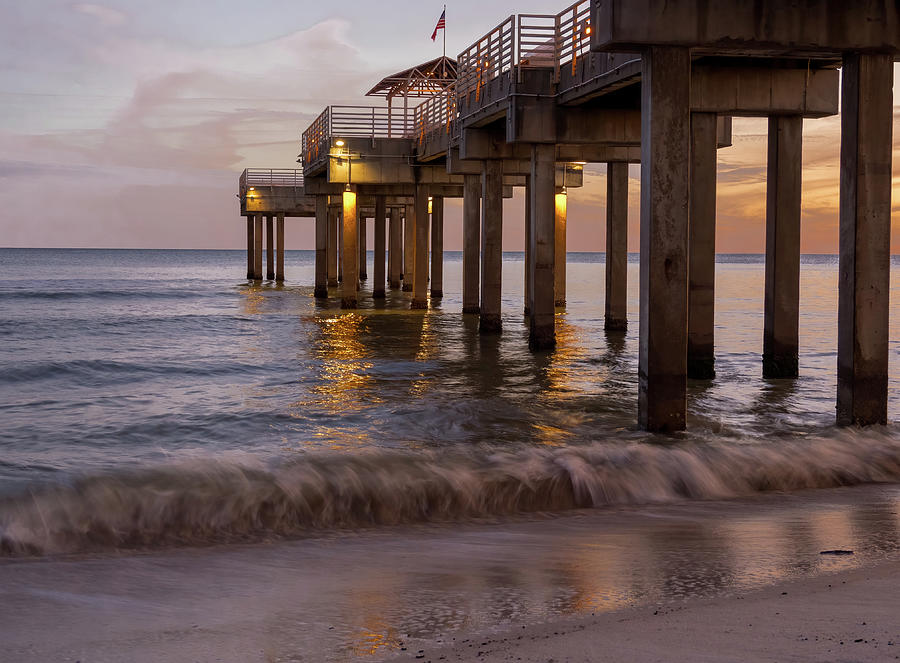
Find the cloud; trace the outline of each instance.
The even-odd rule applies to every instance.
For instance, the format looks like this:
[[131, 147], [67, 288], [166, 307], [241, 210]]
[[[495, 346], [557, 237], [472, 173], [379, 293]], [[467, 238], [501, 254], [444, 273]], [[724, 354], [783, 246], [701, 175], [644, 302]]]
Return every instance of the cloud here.
[[87, 3], [79, 3], [72, 5], [72, 9], [77, 12], [93, 17], [104, 26], [109, 27], [118, 26], [124, 24], [127, 20], [127, 15], [119, 10], [102, 5]]

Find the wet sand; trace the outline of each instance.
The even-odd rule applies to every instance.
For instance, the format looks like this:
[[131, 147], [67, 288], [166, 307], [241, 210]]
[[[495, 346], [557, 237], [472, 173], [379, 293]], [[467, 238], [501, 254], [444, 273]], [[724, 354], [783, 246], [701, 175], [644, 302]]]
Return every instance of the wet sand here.
[[900, 659], [900, 619], [897, 600], [900, 595], [900, 563], [892, 562], [865, 569], [785, 583], [744, 594], [709, 600], [695, 600], [673, 605], [651, 605], [582, 618], [561, 620], [541, 625], [520, 626], [492, 632], [470, 634], [449, 646], [432, 648], [400, 656], [397, 661], [499, 662], [512, 661], [543, 663], [618, 661], [645, 663], [668, 661], [886, 661]]
[[[29, 559], [0, 558], [0, 661], [31, 662], [205, 661], [492, 660], [817, 660], [893, 660], [900, 622], [896, 610], [900, 572], [900, 485], [884, 485], [759, 496], [746, 499], [593, 510], [534, 517], [335, 533], [293, 541]], [[819, 555], [828, 549], [852, 549], [853, 556]]]

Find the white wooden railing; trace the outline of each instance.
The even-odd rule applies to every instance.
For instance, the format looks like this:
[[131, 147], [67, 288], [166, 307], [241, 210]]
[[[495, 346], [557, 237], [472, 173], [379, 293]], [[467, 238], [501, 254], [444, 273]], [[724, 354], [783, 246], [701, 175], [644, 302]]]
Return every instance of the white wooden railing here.
[[304, 175], [302, 169], [275, 169], [249, 168], [244, 170], [240, 178], [240, 187], [243, 192], [252, 186], [289, 187], [298, 187], [302, 188], [304, 184]]
[[510, 16], [460, 54], [457, 61], [457, 95], [461, 99], [474, 90], [477, 102], [483, 86], [491, 80], [512, 69], [515, 62], [515, 49], [516, 33], [515, 16]]
[[326, 157], [331, 146], [332, 139], [353, 138], [408, 138], [413, 136], [414, 124], [414, 109], [407, 110], [382, 107], [336, 105], [327, 107], [302, 134], [301, 148], [303, 162], [308, 165]]
[[427, 139], [443, 135], [450, 136], [454, 134], [458, 116], [456, 94], [455, 88], [451, 87], [443, 92], [430, 98], [415, 108], [413, 124], [416, 138], [421, 146]]

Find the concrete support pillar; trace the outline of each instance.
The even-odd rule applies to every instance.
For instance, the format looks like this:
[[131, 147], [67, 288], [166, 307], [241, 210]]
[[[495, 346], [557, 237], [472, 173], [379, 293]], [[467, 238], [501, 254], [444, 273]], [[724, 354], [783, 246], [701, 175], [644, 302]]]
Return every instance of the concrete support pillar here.
[[385, 261], [386, 239], [386, 202], [385, 197], [380, 195], [376, 197], [375, 207], [374, 230], [373, 293], [373, 297], [379, 299], [385, 298]]
[[270, 280], [274, 280], [275, 276], [274, 265], [274, 221], [272, 215], [266, 215], [266, 279]]
[[[338, 239], [337, 248], [338, 252], [337, 271], [337, 277], [338, 283], [343, 283], [344, 279], [344, 269], [343, 269], [345, 257], [344, 230], [343, 201], [341, 204], [341, 210], [339, 213], [339, 220], [337, 225]], [[356, 260], [355, 253], [352, 259]]]
[[481, 236], [480, 221], [481, 183], [478, 175], [464, 175], [463, 224], [463, 313], [475, 314], [480, 312], [479, 296], [480, 288], [480, 252]]
[[501, 329], [502, 246], [502, 162], [495, 160], [483, 161], [482, 171], [482, 274], [480, 316], [480, 333], [499, 333]]
[[606, 265], [605, 319], [604, 327], [606, 331], [623, 332], [627, 329], [627, 257], [628, 163], [607, 163]]
[[843, 61], [841, 122], [840, 231], [837, 421], [840, 425], [867, 425], [887, 423], [887, 393], [889, 345], [890, 235], [892, 180], [893, 64], [889, 55], [846, 54]]
[[285, 226], [283, 213], [279, 213], [276, 218], [276, 231], [277, 236], [276, 243], [276, 265], [275, 280], [278, 282], [284, 282], [284, 245], [285, 247], [284, 232]]
[[253, 279], [258, 280], [262, 280], [263, 269], [262, 266], [263, 244], [263, 215], [256, 215], [254, 218], [254, 262]]
[[524, 314], [526, 317], [530, 316], [532, 301], [531, 285], [532, 271], [531, 232], [533, 215], [531, 209], [531, 179], [530, 176], [526, 178], [524, 207], [525, 223], [524, 260]]
[[328, 196], [319, 195], [315, 197], [316, 205], [315, 232], [315, 280], [314, 297], [319, 298], [327, 298], [328, 274]]
[[428, 188], [423, 185], [417, 185], [415, 191], [414, 214], [415, 257], [413, 279], [413, 297], [410, 308], [417, 309], [424, 309], [428, 307], [429, 237]]
[[402, 220], [399, 208], [395, 207], [390, 207], [389, 234], [389, 254], [388, 279], [390, 288], [396, 289], [401, 287], [402, 253]]
[[366, 229], [367, 225], [366, 221], [366, 217], [360, 216], [359, 220], [358, 235], [359, 263], [359, 280], [367, 280], [367, 244]]
[[555, 195], [555, 233], [554, 248], [555, 254], [554, 277], [554, 295], [556, 307], [564, 307], [566, 303], [566, 236], [567, 214], [567, 194], [565, 190]]
[[416, 230], [414, 206], [407, 205], [406, 210], [404, 226], [403, 269], [402, 275], [403, 281], [402, 290], [406, 292], [412, 292], [414, 283], [415, 261], [415, 251], [416, 247], [415, 238]]
[[327, 285], [335, 288], [338, 284], [338, 236], [339, 214], [336, 208], [328, 207], [328, 196], [321, 196], [325, 201], [326, 212], [327, 216], [327, 258], [326, 262], [327, 270]]
[[789, 378], [798, 376], [799, 295], [802, 146], [802, 116], [777, 116], [769, 118], [768, 153], [764, 336], [763, 351], [763, 378]]
[[443, 298], [443, 221], [444, 201], [442, 196], [433, 196], [431, 204], [432, 209], [431, 218], [431, 287], [430, 292], [432, 298]]
[[687, 376], [694, 379], [710, 379], [715, 377], [714, 360], [715, 239], [716, 211], [716, 171], [717, 117], [714, 113], [693, 113], [691, 117], [691, 152], [690, 156], [691, 190], [689, 258], [688, 335]]
[[681, 431], [686, 425], [687, 290], [690, 170], [683, 165], [690, 150], [690, 90], [691, 66], [689, 49], [678, 47], [649, 47], [642, 52], [641, 225], [641, 256], [639, 368], [639, 425], [647, 431]]
[[358, 211], [356, 191], [344, 191], [343, 196], [343, 224], [342, 261], [343, 273], [342, 302], [341, 307], [345, 309], [352, 309], [357, 308], [358, 272]]
[[529, 238], [531, 261], [530, 283], [531, 301], [529, 321], [529, 347], [534, 350], [552, 349], [555, 345], [555, 272], [556, 252], [555, 248], [556, 222], [555, 145], [532, 145], [531, 168], [531, 199], [530, 208], [532, 216], [531, 231]]
[[254, 218], [251, 214], [246, 217], [247, 229], [247, 279], [251, 281], [254, 277]]

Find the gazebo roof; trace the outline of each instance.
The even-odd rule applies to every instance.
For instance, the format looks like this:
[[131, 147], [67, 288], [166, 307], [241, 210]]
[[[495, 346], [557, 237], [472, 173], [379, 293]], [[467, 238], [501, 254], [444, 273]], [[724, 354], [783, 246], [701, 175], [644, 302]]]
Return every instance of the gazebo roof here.
[[443, 56], [385, 77], [365, 95], [390, 98], [397, 96], [404, 97], [430, 97], [446, 89], [456, 81], [457, 75], [457, 63], [454, 59]]

